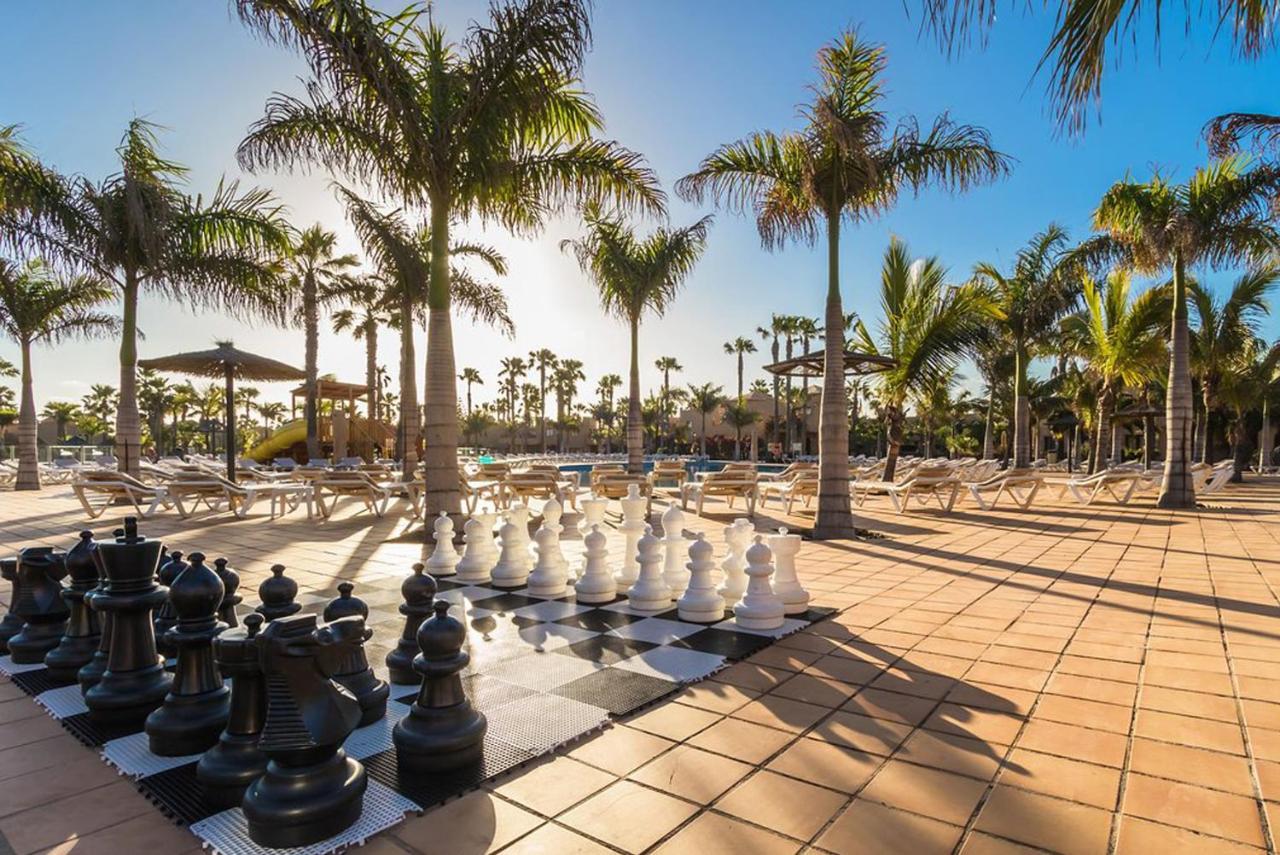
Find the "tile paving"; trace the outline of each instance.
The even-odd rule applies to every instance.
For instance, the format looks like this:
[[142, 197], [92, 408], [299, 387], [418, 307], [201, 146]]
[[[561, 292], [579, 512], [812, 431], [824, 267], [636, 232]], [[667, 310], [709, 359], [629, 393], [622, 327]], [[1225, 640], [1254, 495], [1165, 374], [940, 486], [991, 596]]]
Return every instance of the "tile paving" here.
[[[405, 823], [369, 842], [369, 853], [835, 852], [984, 853], [1055, 852], [1274, 853], [1280, 808], [1280, 478], [1231, 487], [1196, 512], [1162, 512], [1146, 504], [1080, 507], [1046, 499], [1030, 511], [893, 514], [887, 503], [862, 509], [866, 525], [888, 535], [881, 541], [805, 544], [799, 569], [817, 604], [842, 608], [835, 618], [800, 633], [555, 757]], [[0, 852], [197, 851], [195, 838], [168, 823], [74, 739], [59, 730], [14, 686], [0, 680], [0, 787], [19, 797], [0, 798]], [[184, 522], [161, 515], [143, 525], [176, 547], [229, 555], [251, 593], [273, 562], [285, 562], [304, 588], [325, 589], [344, 578], [366, 583], [396, 577], [423, 554], [420, 536], [402, 516], [373, 521], [347, 508], [327, 522], [206, 517]], [[67, 544], [85, 521], [64, 488], [33, 494], [0, 493], [0, 553], [41, 540]], [[705, 519], [688, 518], [687, 527], [715, 536], [735, 514], [711, 503]]]

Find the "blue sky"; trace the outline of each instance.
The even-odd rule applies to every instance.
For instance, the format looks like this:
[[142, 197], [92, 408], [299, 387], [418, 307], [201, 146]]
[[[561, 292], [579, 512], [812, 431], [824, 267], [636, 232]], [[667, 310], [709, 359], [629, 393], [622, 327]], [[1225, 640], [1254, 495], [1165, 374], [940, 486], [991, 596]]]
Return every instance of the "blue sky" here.
[[[1012, 177], [961, 196], [926, 191], [873, 222], [846, 229], [841, 254], [845, 307], [875, 319], [879, 259], [891, 233], [903, 237], [917, 254], [937, 254], [959, 279], [980, 259], [1005, 264], [1030, 235], [1054, 220], [1083, 237], [1099, 195], [1127, 172], [1145, 178], [1155, 166], [1184, 177], [1207, 157], [1199, 133], [1204, 122], [1221, 111], [1273, 109], [1280, 64], [1240, 62], [1204, 23], [1183, 40], [1180, 20], [1165, 22], [1172, 37], [1157, 55], [1145, 30], [1106, 80], [1102, 112], [1082, 138], [1062, 138], [1046, 111], [1043, 82], [1031, 77], [1052, 23], [1046, 15], [1024, 16], [1019, 2], [998, 22], [987, 47], [949, 60], [896, 0], [785, 3], [760, 0], [599, 0], [594, 18], [595, 44], [585, 69], [585, 87], [594, 94], [607, 122], [606, 135], [646, 155], [668, 189], [718, 145], [759, 129], [787, 130], [798, 125], [795, 105], [805, 99], [817, 49], [849, 25], [889, 50], [887, 110], [928, 120], [941, 112], [988, 128], [997, 146], [1017, 159]], [[165, 154], [191, 167], [191, 191], [208, 193], [221, 175], [272, 188], [300, 226], [319, 221], [338, 232], [346, 250], [360, 250], [329, 191], [327, 175], [240, 174], [233, 150], [272, 91], [297, 92], [306, 69], [295, 55], [257, 40], [237, 22], [223, 0], [61, 0], [55, 3], [8, 3], [0, 42], [0, 124], [20, 123], [29, 144], [53, 167], [99, 179], [114, 169], [113, 150], [128, 119], [137, 114], [166, 126]], [[826, 259], [821, 247], [765, 252], [749, 219], [718, 211], [705, 257], [667, 318], [646, 322], [640, 343], [646, 386], [658, 384], [653, 358], [673, 354], [686, 366], [680, 382], [733, 384], [733, 359], [721, 352], [722, 341], [751, 333], [774, 312], [821, 315]], [[539, 239], [519, 240], [473, 223], [461, 231], [493, 243], [508, 255], [512, 270], [503, 281], [518, 329], [515, 341], [462, 322], [455, 333], [459, 366], [476, 366], [487, 380], [477, 397], [492, 395], [499, 358], [543, 347], [584, 361], [589, 391], [602, 373], [626, 373], [625, 328], [601, 316], [592, 288], [557, 244], [578, 233], [572, 217], [551, 222]], [[205, 347], [215, 338], [233, 337], [240, 346], [301, 365], [301, 333], [250, 326], [155, 299], [143, 299], [143, 357]], [[74, 343], [36, 354], [37, 399], [78, 398], [95, 382], [116, 383], [114, 344]], [[363, 380], [363, 345], [345, 336], [322, 339], [320, 369], [352, 382]], [[484, 14], [485, 4], [468, 0], [437, 3], [436, 17], [459, 36], [467, 20]], [[706, 212], [672, 196], [671, 220], [684, 225]], [[381, 360], [394, 370], [396, 339], [385, 333]], [[759, 375], [764, 350], [749, 362], [748, 381]], [[1280, 319], [1271, 318], [1264, 329], [1270, 339], [1280, 333]], [[16, 360], [16, 348], [0, 341], [0, 356]], [[1215, 274], [1207, 281], [1225, 286], [1230, 275]]]

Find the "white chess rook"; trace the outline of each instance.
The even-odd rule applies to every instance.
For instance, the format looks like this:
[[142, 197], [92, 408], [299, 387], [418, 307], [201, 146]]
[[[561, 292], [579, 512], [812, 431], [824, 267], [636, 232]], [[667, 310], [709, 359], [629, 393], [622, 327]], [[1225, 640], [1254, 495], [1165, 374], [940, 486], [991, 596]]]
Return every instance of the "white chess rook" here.
[[500, 529], [499, 536], [502, 542], [501, 551], [497, 562], [491, 572], [492, 585], [504, 588], [521, 588], [527, 581], [530, 571], [526, 565], [527, 551], [520, 536], [520, 528], [508, 513], [505, 524]]
[[725, 601], [717, 591], [713, 578], [715, 567], [713, 546], [700, 531], [688, 550], [689, 561], [687, 565], [689, 581], [685, 591], [678, 601], [678, 616], [680, 620], [698, 623], [716, 623], [725, 618]]
[[744, 572], [746, 566], [745, 555], [754, 527], [750, 520], [738, 517], [731, 525], [724, 527], [723, 532], [727, 553], [720, 566], [724, 578], [719, 591], [729, 609], [735, 607], [746, 591], [747, 578]]
[[734, 608], [735, 622], [744, 629], [759, 630], [771, 630], [780, 628], [785, 620], [783, 603], [774, 593], [769, 579], [774, 570], [771, 550], [763, 541], [763, 536], [756, 534], [754, 544], [746, 552], [747, 567], [745, 572], [749, 580], [746, 591], [742, 599]]
[[672, 599], [671, 590], [663, 578], [661, 566], [663, 560], [660, 553], [661, 541], [652, 534], [652, 528], [646, 525], [644, 534], [640, 539], [637, 546], [640, 569], [637, 579], [628, 592], [628, 605], [638, 611], [648, 611], [659, 612], [670, 608]]
[[610, 602], [617, 597], [617, 582], [608, 567], [607, 550], [607, 539], [596, 523], [583, 539], [585, 544], [583, 570], [575, 585], [577, 602], [592, 604]]
[[797, 556], [802, 544], [801, 535], [788, 533], [788, 529], [780, 527], [777, 534], [769, 537], [768, 542], [774, 556], [775, 568], [773, 587], [775, 593], [783, 603], [785, 614], [790, 615], [802, 614], [807, 610], [811, 595], [799, 583], [796, 565]]
[[452, 521], [445, 511], [440, 511], [438, 516], [434, 522], [434, 536], [435, 548], [425, 564], [427, 572], [436, 577], [449, 576], [456, 574], [456, 567], [461, 557], [453, 545], [454, 526]]
[[528, 590], [531, 595], [551, 598], [564, 596], [567, 592], [567, 577], [557, 558], [559, 551], [557, 534], [545, 523], [535, 533], [536, 548], [538, 555], [537, 563], [528, 577]]
[[457, 581], [475, 584], [488, 583], [491, 578], [490, 574], [494, 563], [488, 550], [493, 544], [491, 533], [486, 530], [484, 521], [476, 516], [471, 516], [464, 525], [464, 534], [465, 548], [461, 559], [456, 567]]
[[678, 506], [674, 504], [662, 514], [664, 559], [663, 578], [672, 591], [673, 598], [677, 599], [683, 594], [689, 583], [690, 573], [685, 567], [685, 558], [687, 554], [686, 541], [681, 532], [684, 520], [684, 514]]

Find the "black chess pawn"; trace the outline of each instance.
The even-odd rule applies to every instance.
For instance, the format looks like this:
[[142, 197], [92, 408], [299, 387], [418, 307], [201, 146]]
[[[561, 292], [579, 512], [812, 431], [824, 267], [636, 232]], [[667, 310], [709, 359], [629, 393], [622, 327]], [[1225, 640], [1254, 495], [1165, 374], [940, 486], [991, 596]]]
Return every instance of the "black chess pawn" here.
[[360, 819], [368, 777], [361, 763], [346, 756], [341, 746], [358, 724], [362, 713], [356, 699], [330, 679], [354, 647], [363, 644], [367, 634], [361, 617], [344, 618], [317, 629], [315, 615], [298, 615], [275, 619], [257, 636], [259, 656], [267, 687], [267, 713], [258, 748], [270, 759], [265, 773], [248, 786], [242, 804], [250, 838], [259, 845], [275, 848], [304, 847], [337, 835]]
[[395, 649], [388, 653], [385, 660], [389, 671], [391, 682], [398, 685], [417, 685], [422, 678], [413, 669], [413, 660], [420, 653], [417, 638], [417, 632], [423, 621], [430, 616], [437, 588], [436, 580], [426, 572], [423, 563], [414, 563], [412, 575], [406, 578], [401, 587], [403, 602], [397, 610], [406, 617], [402, 633]]
[[105, 590], [93, 596], [93, 606], [111, 617], [110, 644], [107, 666], [98, 682], [85, 692], [85, 702], [93, 719], [101, 724], [141, 724], [149, 714], [161, 704], [169, 690], [171, 681], [156, 650], [152, 611], [163, 602], [167, 594], [154, 580], [162, 548], [160, 541], [138, 536], [136, 517], [127, 517], [124, 534], [112, 542], [99, 543], [96, 552], [106, 580]]
[[268, 760], [258, 745], [266, 716], [266, 689], [258, 654], [258, 633], [265, 621], [261, 614], [246, 615], [243, 628], [226, 630], [214, 640], [215, 656], [221, 671], [231, 678], [231, 697], [229, 718], [217, 744], [204, 753], [197, 766], [197, 777], [209, 802], [218, 810], [239, 806], [248, 786], [265, 772]]
[[24, 622], [13, 610], [19, 595], [17, 576], [17, 556], [0, 558], [0, 577], [10, 583], [10, 594], [9, 607], [4, 617], [0, 622], [0, 655], [9, 653], [8, 643], [9, 639], [21, 630]]
[[19, 595], [14, 604], [14, 610], [24, 622], [22, 629], [9, 639], [10, 658], [16, 664], [41, 664], [46, 655], [60, 643], [69, 615], [69, 609], [62, 597], [61, 579], [66, 575], [65, 554], [50, 547], [29, 547], [18, 552], [17, 575], [19, 582]]
[[[83, 694], [99, 682], [106, 669], [109, 658], [110, 642], [113, 626], [113, 619], [110, 613], [99, 609], [94, 601], [96, 597], [105, 592], [107, 581], [100, 553], [95, 544], [93, 557], [98, 576], [98, 584], [85, 594], [84, 603], [98, 618], [101, 629], [99, 645], [88, 664], [80, 669], [77, 678]], [[124, 529], [115, 529], [111, 536], [118, 539], [124, 536]]]
[[[175, 626], [177, 619], [168, 597], [157, 609], [154, 618], [154, 632], [158, 651], [168, 659], [176, 656], [176, 650], [167, 640], [167, 632]], [[163, 555], [157, 574], [157, 580], [166, 591], [189, 565], [183, 559], [184, 552], [176, 550]]]
[[[366, 726], [385, 716], [389, 694], [389, 686], [377, 677], [369, 665], [363, 643], [352, 647], [347, 660], [341, 663], [332, 679], [353, 694], [360, 703], [362, 714], [359, 726]], [[365, 620], [368, 616], [368, 607], [363, 601], [352, 596], [353, 585], [347, 581], [338, 585], [339, 597], [331, 601], [324, 610], [323, 617], [326, 623], [355, 616]]]
[[70, 616], [64, 634], [58, 646], [46, 655], [45, 662], [50, 678], [60, 684], [75, 684], [79, 670], [91, 661], [101, 639], [101, 632], [97, 615], [85, 602], [85, 595], [97, 587], [99, 580], [98, 570], [94, 555], [97, 545], [91, 531], [81, 531], [79, 542], [67, 552], [64, 561], [71, 583], [61, 594], [69, 608]]
[[148, 716], [145, 726], [151, 752], [160, 756], [183, 756], [205, 751], [216, 743], [228, 720], [231, 691], [224, 685], [214, 657], [213, 641], [227, 626], [217, 619], [216, 611], [224, 596], [224, 587], [216, 572], [204, 564], [204, 555], [197, 552], [190, 555], [190, 563], [169, 588], [169, 598], [178, 621], [167, 633], [169, 642], [177, 649], [177, 663], [171, 689], [160, 707]]
[[236, 607], [244, 599], [236, 593], [241, 581], [238, 572], [228, 566], [228, 559], [223, 556], [214, 560], [214, 569], [224, 585], [224, 597], [218, 608], [218, 618], [229, 627], [235, 627], [240, 624], [237, 618]]
[[261, 603], [255, 610], [269, 621], [292, 615], [300, 611], [301, 605], [295, 602], [298, 591], [297, 583], [285, 575], [285, 565], [277, 564], [271, 567], [272, 576], [260, 584], [258, 592]]
[[477, 762], [482, 758], [487, 722], [485, 715], [474, 708], [466, 696], [460, 674], [469, 664], [469, 655], [462, 649], [466, 640], [466, 626], [448, 614], [449, 603], [438, 599], [434, 604], [435, 616], [421, 624], [417, 638], [422, 652], [414, 661], [414, 668], [421, 675], [422, 685], [408, 715], [396, 724], [393, 733], [398, 765], [402, 772], [430, 772], [454, 769]]

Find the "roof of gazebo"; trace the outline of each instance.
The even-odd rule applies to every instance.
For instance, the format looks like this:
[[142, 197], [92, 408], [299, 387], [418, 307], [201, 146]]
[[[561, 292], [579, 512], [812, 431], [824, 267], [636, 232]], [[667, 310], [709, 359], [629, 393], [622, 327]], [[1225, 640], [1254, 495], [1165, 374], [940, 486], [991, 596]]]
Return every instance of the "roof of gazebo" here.
[[270, 358], [239, 350], [230, 341], [222, 341], [212, 350], [182, 353], [138, 361], [139, 367], [162, 371], [209, 377], [223, 377], [229, 367], [237, 379], [256, 381], [277, 381], [292, 380], [305, 375], [302, 370]]
[[[368, 389], [365, 384], [348, 383], [330, 379], [318, 379], [317, 384], [317, 399], [343, 400], [363, 398], [367, 396]], [[305, 384], [290, 391], [293, 396], [305, 396], [306, 388]]]
[[[816, 351], [764, 366], [764, 370], [775, 375], [808, 378], [824, 376], [825, 351]], [[890, 357], [848, 350], [844, 354], [844, 375], [865, 375], [884, 371], [894, 367], [898, 363]]]

